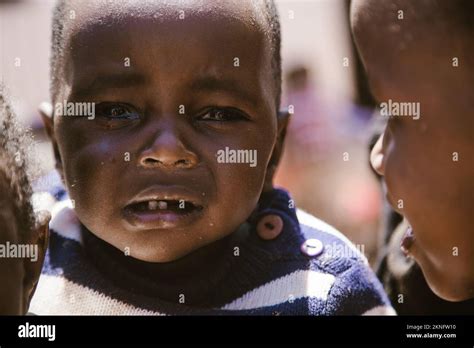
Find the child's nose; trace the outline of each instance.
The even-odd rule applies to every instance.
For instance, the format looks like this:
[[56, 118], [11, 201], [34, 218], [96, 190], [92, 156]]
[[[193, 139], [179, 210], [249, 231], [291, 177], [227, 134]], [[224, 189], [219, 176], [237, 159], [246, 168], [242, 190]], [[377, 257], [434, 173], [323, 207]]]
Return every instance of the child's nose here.
[[376, 172], [383, 177], [385, 169], [384, 163], [383, 140], [384, 134], [381, 134], [371, 151], [370, 158], [371, 165]]
[[169, 131], [165, 131], [157, 135], [152, 145], [144, 150], [139, 157], [139, 165], [146, 168], [163, 167], [169, 169], [189, 169], [195, 167], [198, 162], [198, 156], [193, 152], [188, 150], [173, 132]]

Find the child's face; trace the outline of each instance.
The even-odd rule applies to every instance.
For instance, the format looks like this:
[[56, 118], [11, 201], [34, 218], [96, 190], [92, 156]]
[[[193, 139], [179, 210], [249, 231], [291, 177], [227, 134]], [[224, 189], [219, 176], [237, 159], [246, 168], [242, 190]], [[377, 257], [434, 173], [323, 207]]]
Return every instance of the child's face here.
[[[79, 219], [92, 232], [109, 243], [139, 259], [154, 262], [166, 262], [175, 260], [199, 248], [228, 235], [247, 219], [258, 201], [281, 124], [278, 123], [269, 44], [254, 18], [256, 14], [249, 3], [224, 3], [196, 9], [193, 1], [182, 7], [172, 5], [138, 10], [132, 5], [103, 6], [100, 2], [82, 2], [74, 7], [76, 19], [67, 21], [70, 25], [61, 93], [55, 102], [95, 102], [95, 118], [54, 116], [54, 138], [57, 143], [59, 165]], [[227, 148], [231, 150], [255, 150], [257, 163], [218, 163], [218, 152]]]
[[453, 49], [458, 43], [451, 45], [445, 43], [456, 41], [449, 32], [424, 35], [429, 29], [419, 28], [408, 21], [397, 21], [397, 7], [389, 14], [384, 14], [376, 3], [368, 10], [364, 1], [357, 1], [353, 4], [352, 19], [353, 32], [366, 68], [373, 93], [378, 102], [418, 102], [420, 106], [420, 118], [406, 116], [390, 117], [384, 133], [375, 146], [371, 155], [372, 166], [384, 177], [388, 199], [396, 211], [405, 216], [412, 228], [413, 236], [409, 231], [401, 245], [419, 263], [428, 282], [435, 293], [448, 300], [463, 300], [474, 296], [474, 235], [472, 227], [472, 209], [474, 196], [472, 131], [474, 127], [472, 85], [472, 72], [467, 69], [467, 62], [456, 69], [452, 64], [452, 57], [462, 53]]

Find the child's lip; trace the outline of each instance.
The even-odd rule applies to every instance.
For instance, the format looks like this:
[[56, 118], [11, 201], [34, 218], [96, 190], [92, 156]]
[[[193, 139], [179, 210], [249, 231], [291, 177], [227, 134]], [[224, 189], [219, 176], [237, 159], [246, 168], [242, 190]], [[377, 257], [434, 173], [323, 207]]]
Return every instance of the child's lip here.
[[400, 247], [405, 256], [408, 256], [410, 252], [410, 249], [414, 243], [416, 239], [412, 228], [408, 227], [404, 235], [401, 240]]
[[186, 202], [189, 202], [198, 207], [204, 207], [203, 194], [200, 195], [196, 192], [192, 190], [186, 188], [182, 186], [168, 185], [153, 185], [141, 191], [137, 194], [126, 204], [127, 206], [142, 202], [153, 200], [159, 201], [170, 200], [174, 200], [178, 201], [183, 200]]
[[[198, 219], [202, 214], [205, 207], [202, 197], [197, 193], [184, 187], [180, 186], [154, 185], [140, 192], [129, 201], [122, 210], [122, 216], [130, 227], [135, 230], [168, 229], [182, 227], [188, 225]], [[147, 202], [153, 202], [153, 209], [138, 209], [138, 206], [146, 205]], [[159, 203], [169, 202], [174, 201], [172, 208], [164, 204], [164, 209]], [[178, 202], [184, 202], [185, 210], [177, 209]]]
[[170, 229], [184, 227], [190, 225], [202, 216], [202, 210], [196, 210], [192, 212], [184, 214], [179, 214], [175, 212], [167, 211], [136, 212], [129, 210], [124, 210], [123, 215], [124, 218], [132, 230], [151, 230]]

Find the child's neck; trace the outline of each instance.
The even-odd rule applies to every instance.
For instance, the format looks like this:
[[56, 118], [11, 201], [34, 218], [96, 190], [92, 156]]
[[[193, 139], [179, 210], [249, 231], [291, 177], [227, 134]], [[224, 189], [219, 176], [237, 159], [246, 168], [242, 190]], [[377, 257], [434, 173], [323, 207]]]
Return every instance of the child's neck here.
[[125, 288], [134, 288], [146, 295], [153, 295], [165, 300], [177, 302], [180, 294], [184, 294], [186, 298], [186, 303], [200, 302], [205, 294], [214, 283], [218, 283], [220, 279], [224, 277], [232, 263], [234, 248], [240, 241], [246, 239], [249, 232], [248, 224], [243, 224], [239, 229], [227, 237], [199, 249], [175, 261], [166, 263], [155, 263], [142, 261], [126, 255], [122, 252], [94, 235], [83, 227], [84, 246], [96, 266], [113, 281]]

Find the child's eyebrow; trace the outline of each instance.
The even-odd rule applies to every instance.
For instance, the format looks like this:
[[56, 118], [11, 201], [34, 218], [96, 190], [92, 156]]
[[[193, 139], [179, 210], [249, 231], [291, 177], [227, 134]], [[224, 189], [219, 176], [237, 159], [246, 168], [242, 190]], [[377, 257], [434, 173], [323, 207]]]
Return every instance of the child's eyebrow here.
[[253, 92], [242, 87], [237, 80], [233, 79], [223, 78], [219, 78], [212, 76], [206, 76], [198, 78], [191, 83], [190, 88], [193, 91], [218, 92], [226, 92], [232, 94], [236, 96], [240, 99], [255, 106], [259, 105], [258, 104], [257, 93]]
[[96, 76], [91, 83], [80, 81], [72, 86], [71, 97], [78, 98], [85, 96], [96, 94], [101, 91], [113, 88], [126, 88], [144, 84], [147, 82], [147, 78], [141, 74], [133, 72], [122, 72], [118, 73], [102, 73]]

